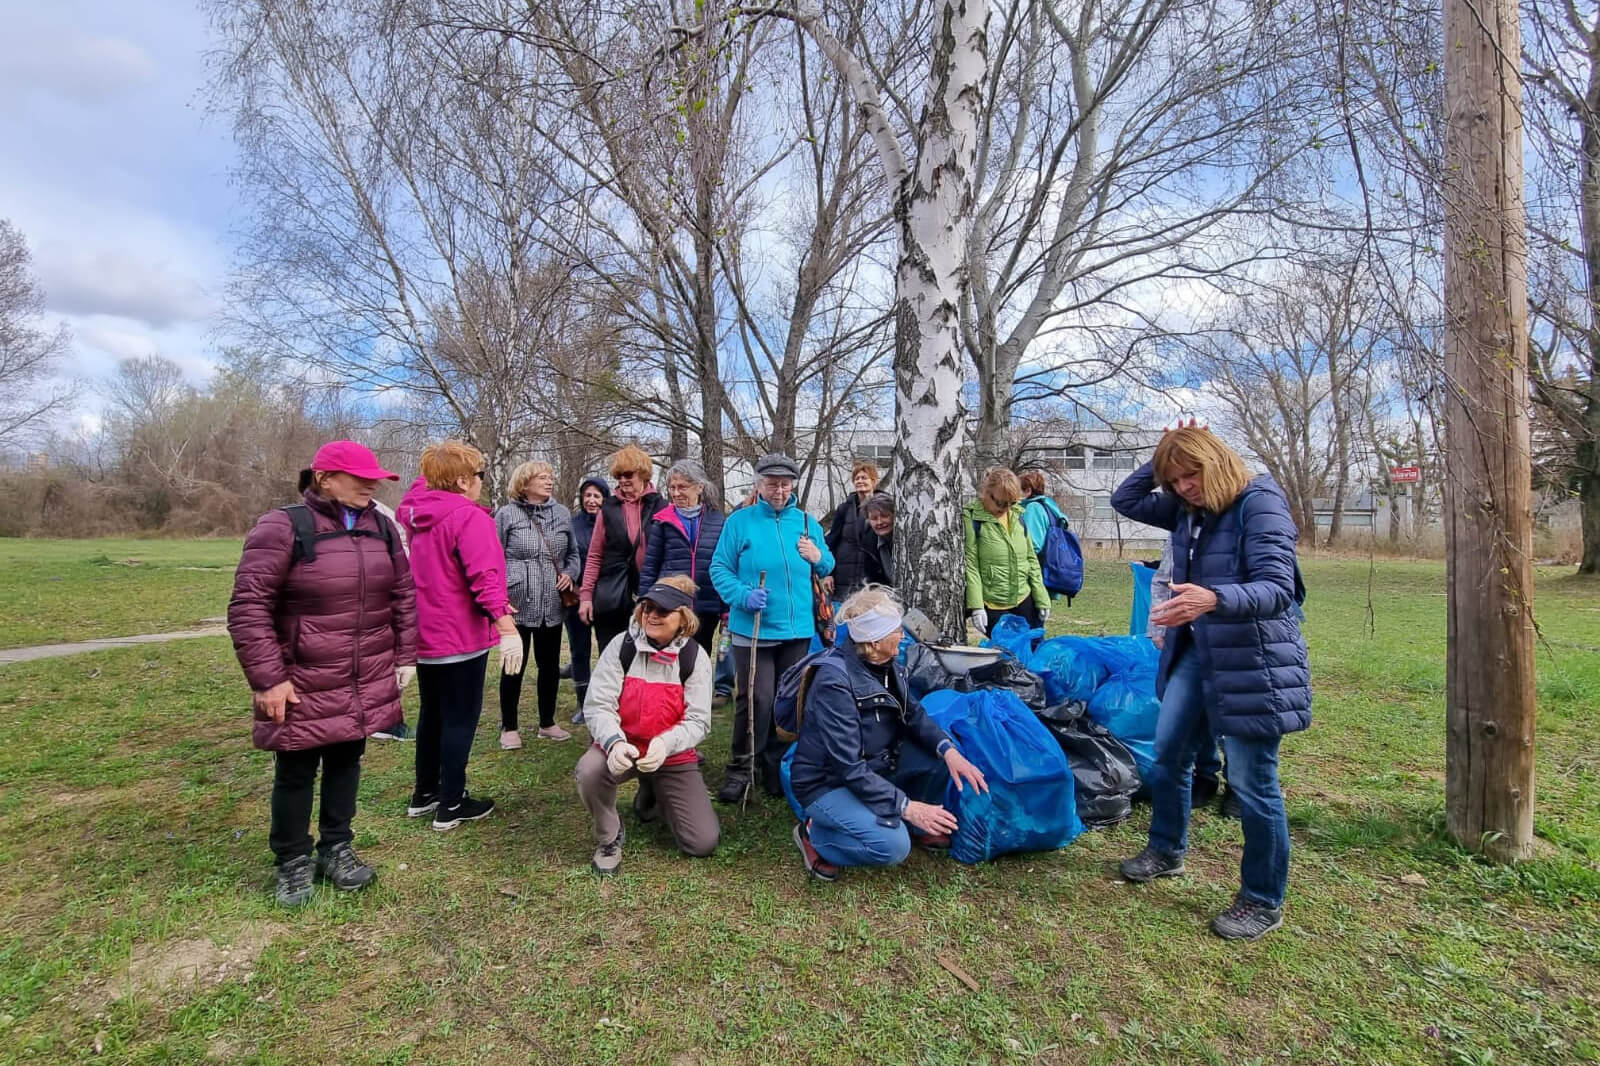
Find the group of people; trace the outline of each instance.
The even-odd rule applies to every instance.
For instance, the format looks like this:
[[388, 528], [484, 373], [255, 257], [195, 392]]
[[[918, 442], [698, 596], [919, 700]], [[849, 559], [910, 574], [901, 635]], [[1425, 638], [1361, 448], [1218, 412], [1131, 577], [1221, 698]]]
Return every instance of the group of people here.
[[[375, 876], [350, 847], [360, 760], [367, 737], [401, 730], [401, 692], [415, 678], [419, 687], [414, 790], [405, 812], [443, 832], [491, 814], [494, 801], [468, 793], [466, 772], [491, 651], [499, 649], [502, 749], [522, 747], [517, 714], [527, 662], [535, 669], [540, 739], [570, 739], [555, 719], [562, 631], [567, 632], [580, 718], [593, 742], [576, 762], [577, 792], [593, 819], [596, 872], [619, 869], [625, 830], [615, 804], [620, 784], [638, 778], [637, 814], [664, 822], [685, 855], [710, 855], [720, 828], [701, 770], [717, 683], [717, 629], [727, 626], [737, 687], [730, 756], [717, 800], [738, 803], [757, 786], [772, 797], [785, 795], [780, 761], [788, 751], [790, 798], [802, 813], [793, 835], [807, 872], [831, 881], [842, 867], [899, 863], [913, 844], [945, 848], [958, 824], [943, 802], [949, 787], [987, 789], [983, 775], [921, 709], [896, 661], [905, 619], [893, 592], [895, 500], [879, 490], [877, 468], [861, 462], [827, 530], [796, 501], [797, 464], [779, 453], [760, 458], [751, 497], [725, 515], [702, 468], [687, 459], [672, 464], [658, 493], [649, 454], [629, 446], [611, 456], [609, 477], [583, 480], [575, 514], [554, 499], [554, 472], [547, 463], [524, 463], [511, 474], [508, 501], [493, 514], [481, 503], [484, 456], [459, 440], [430, 445], [392, 523], [373, 501], [379, 480], [397, 480], [364, 445], [338, 440], [317, 451], [301, 503], [266, 513], [247, 537], [229, 609], [229, 628], [253, 695], [256, 745], [276, 753], [271, 835], [281, 903], [305, 902], [318, 879], [355, 891]], [[1237, 457], [1206, 431], [1192, 427], [1165, 436], [1154, 458], [1117, 490], [1116, 507], [1132, 518], [1174, 531], [1173, 597], [1159, 609], [1166, 632], [1150, 848], [1122, 867], [1130, 881], [1182, 872], [1190, 772], [1208, 714], [1226, 748], [1245, 819], [1244, 903], [1279, 919], [1289, 846], [1276, 779], [1276, 735], [1309, 723], [1309, 678], [1294, 616], [1293, 523], [1271, 479], [1247, 480]], [[1039, 558], [1048, 525], [1060, 515], [1039, 472], [987, 471], [978, 498], [964, 509], [965, 600], [971, 622], [984, 633], [1006, 613], [1039, 625], [1051, 616]], [[834, 615], [846, 638], [808, 662], [793, 746], [778, 737], [773, 715], [779, 680], [812, 652], [820, 623]], [[1265, 681], [1249, 688], [1237, 676], [1251, 653], [1269, 665]], [[317, 842], [308, 832], [317, 769], [323, 771]], [[1267, 920], [1241, 911], [1248, 932]]]

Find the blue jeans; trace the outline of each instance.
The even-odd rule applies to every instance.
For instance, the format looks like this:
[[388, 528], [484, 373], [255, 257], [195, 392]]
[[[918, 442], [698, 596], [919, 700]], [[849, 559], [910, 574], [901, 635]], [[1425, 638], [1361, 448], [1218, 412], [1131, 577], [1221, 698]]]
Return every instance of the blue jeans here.
[[[1184, 650], [1170, 670], [1155, 737], [1155, 762], [1148, 773], [1153, 807], [1148, 841], [1152, 849], [1178, 857], [1186, 851], [1192, 777], [1197, 751], [1211, 739], [1199, 656], [1190, 648]], [[1286, 813], [1277, 773], [1280, 736], [1252, 738], [1222, 737], [1221, 741], [1227, 761], [1229, 786], [1240, 802], [1245, 847], [1241, 864], [1241, 895], [1250, 901], [1270, 907], [1282, 906], [1286, 893], [1290, 850]]]
[[[840, 867], [889, 866], [904, 861], [912, 847], [907, 826], [901, 818], [881, 818], [868, 809], [848, 788], [838, 787], [814, 799], [805, 809], [812, 845], [823, 859]], [[949, 781], [948, 771], [943, 761], [908, 741], [901, 745], [899, 765], [891, 780], [913, 800], [937, 805], [942, 804]]]

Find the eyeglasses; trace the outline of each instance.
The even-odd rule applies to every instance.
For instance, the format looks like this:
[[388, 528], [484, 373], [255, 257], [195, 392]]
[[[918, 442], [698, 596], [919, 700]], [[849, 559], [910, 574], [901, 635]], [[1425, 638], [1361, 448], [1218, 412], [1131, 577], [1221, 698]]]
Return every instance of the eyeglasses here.
[[481, 469], [474, 473], [473, 477], [479, 479], [483, 479], [485, 475], [485, 470]]

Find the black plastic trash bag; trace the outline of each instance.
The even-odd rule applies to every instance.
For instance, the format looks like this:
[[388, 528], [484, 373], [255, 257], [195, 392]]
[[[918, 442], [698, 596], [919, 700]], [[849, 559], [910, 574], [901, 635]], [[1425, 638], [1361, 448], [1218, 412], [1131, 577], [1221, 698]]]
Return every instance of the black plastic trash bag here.
[[1000, 689], [1012, 691], [1033, 711], [1043, 710], [1047, 702], [1043, 680], [1014, 659], [1005, 658], [995, 662], [974, 667], [966, 676], [963, 691], [975, 691], [979, 689]]
[[1087, 828], [1101, 828], [1118, 823], [1130, 815], [1133, 796], [1141, 790], [1141, 781], [1135, 759], [1127, 747], [1106, 729], [1088, 717], [1085, 705], [1080, 701], [1068, 701], [1036, 712], [1061, 747], [1074, 774], [1077, 810], [1081, 821]]
[[1008, 690], [1015, 693], [1030, 710], [1037, 711], [1046, 706], [1046, 698], [1043, 680], [1014, 659], [1004, 658], [967, 669], [953, 657], [947, 661], [933, 645], [915, 644], [907, 649], [906, 660], [907, 681], [913, 695], [920, 699], [929, 692], [943, 690], [969, 693], [986, 689]]

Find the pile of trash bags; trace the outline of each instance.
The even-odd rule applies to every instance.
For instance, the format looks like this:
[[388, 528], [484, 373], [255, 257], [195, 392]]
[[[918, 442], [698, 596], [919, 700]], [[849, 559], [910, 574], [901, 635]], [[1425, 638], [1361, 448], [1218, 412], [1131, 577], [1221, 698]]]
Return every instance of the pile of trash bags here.
[[1082, 705], [1089, 719], [1103, 727], [1132, 753], [1142, 778], [1154, 760], [1154, 739], [1160, 704], [1154, 692], [1159, 653], [1151, 641], [1141, 636], [1078, 637], [1065, 636], [1044, 641], [1031, 653], [1027, 667], [1043, 680], [1048, 707], [1071, 703]]

